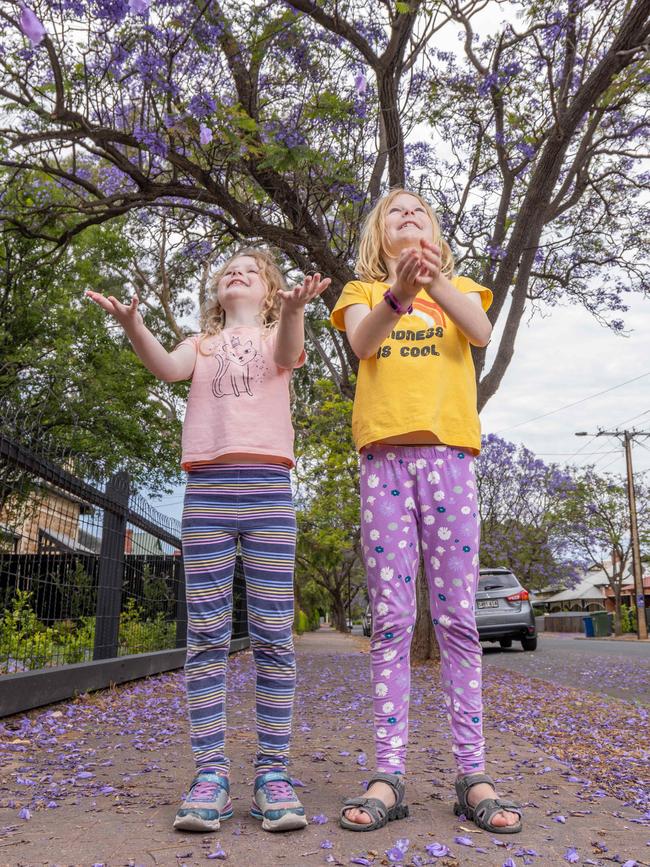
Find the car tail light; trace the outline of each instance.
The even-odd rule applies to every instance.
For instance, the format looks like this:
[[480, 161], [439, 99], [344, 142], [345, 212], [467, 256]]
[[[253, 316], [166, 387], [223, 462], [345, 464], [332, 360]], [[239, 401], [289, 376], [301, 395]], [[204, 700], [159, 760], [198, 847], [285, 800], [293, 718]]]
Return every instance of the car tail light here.
[[506, 600], [510, 602], [519, 601], [527, 601], [529, 598], [529, 594], [527, 590], [523, 589], [521, 591], [515, 594], [506, 597]]

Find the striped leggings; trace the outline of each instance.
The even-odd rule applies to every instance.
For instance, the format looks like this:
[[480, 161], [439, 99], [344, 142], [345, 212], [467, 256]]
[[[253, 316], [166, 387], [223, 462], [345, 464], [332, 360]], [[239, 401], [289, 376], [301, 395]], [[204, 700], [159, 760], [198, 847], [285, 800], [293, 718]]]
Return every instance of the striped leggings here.
[[228, 775], [229, 761], [224, 753], [226, 674], [232, 619], [232, 590], [237, 544], [239, 540], [245, 573], [249, 628], [256, 670], [256, 701], [258, 750], [255, 764], [257, 769], [282, 769], [287, 765], [295, 681], [295, 662], [292, 633], [294, 611], [293, 580], [296, 528], [288, 468], [263, 464], [240, 465], [212, 464], [189, 471], [182, 520], [182, 534], [188, 614], [187, 658], [185, 669], [189, 706], [191, 742], [197, 769], [211, 768]]

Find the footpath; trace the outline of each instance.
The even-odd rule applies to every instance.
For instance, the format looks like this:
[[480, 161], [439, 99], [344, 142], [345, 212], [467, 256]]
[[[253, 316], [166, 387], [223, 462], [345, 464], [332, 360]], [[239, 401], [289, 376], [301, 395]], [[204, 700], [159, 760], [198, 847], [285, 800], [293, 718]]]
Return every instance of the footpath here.
[[373, 766], [368, 640], [323, 629], [296, 639], [299, 671], [291, 770], [311, 823], [305, 830], [282, 835], [265, 833], [249, 815], [255, 746], [253, 661], [248, 650], [230, 658], [228, 711], [234, 816], [214, 835], [178, 834], [171, 827], [177, 805], [193, 774], [182, 671], [86, 696], [0, 721], [0, 866], [81, 865], [92, 867], [192, 867], [210, 862], [242, 867], [312, 867], [316, 865], [423, 865], [507, 867], [579, 864], [637, 867], [650, 864], [650, 814], [648, 810], [648, 707], [504, 671], [485, 671], [487, 766], [502, 793], [525, 805], [525, 829], [520, 835], [490, 835], [452, 815], [454, 769], [436, 662], [414, 668], [407, 792], [412, 815], [373, 833], [353, 833], [340, 830], [337, 820], [342, 799], [360, 794]]

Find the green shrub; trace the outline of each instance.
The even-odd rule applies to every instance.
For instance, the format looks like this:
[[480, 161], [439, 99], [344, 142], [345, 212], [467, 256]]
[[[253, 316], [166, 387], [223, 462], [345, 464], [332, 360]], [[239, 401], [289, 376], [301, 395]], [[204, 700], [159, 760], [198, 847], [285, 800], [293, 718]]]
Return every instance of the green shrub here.
[[310, 630], [310, 625], [309, 620], [305, 612], [300, 609], [296, 609], [294, 620], [294, 629], [297, 634], [301, 635], [305, 632]]
[[631, 607], [625, 604], [621, 604], [621, 625], [623, 633], [636, 633], [637, 629], [637, 614], [636, 609], [631, 609]]
[[154, 618], [145, 618], [143, 609], [134, 599], [130, 598], [120, 616], [119, 631], [119, 654], [133, 654], [141, 652], [154, 651], [174, 647], [176, 634], [176, 622], [168, 622], [163, 612], [159, 612]]
[[18, 589], [9, 607], [5, 609], [0, 626], [0, 656], [21, 662], [28, 669], [37, 669], [43, 667], [53, 658], [55, 642], [55, 631], [40, 622], [31, 606], [32, 593]]

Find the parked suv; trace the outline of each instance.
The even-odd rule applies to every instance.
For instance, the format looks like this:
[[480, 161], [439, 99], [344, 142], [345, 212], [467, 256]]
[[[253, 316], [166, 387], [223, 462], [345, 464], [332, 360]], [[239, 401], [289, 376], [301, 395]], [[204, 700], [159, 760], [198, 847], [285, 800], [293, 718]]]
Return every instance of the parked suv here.
[[537, 638], [534, 614], [529, 599], [529, 594], [511, 571], [505, 568], [486, 568], [480, 570], [475, 605], [476, 620], [480, 641], [499, 642], [502, 648], [511, 648], [513, 639], [521, 641], [524, 651], [534, 651], [537, 647]]

